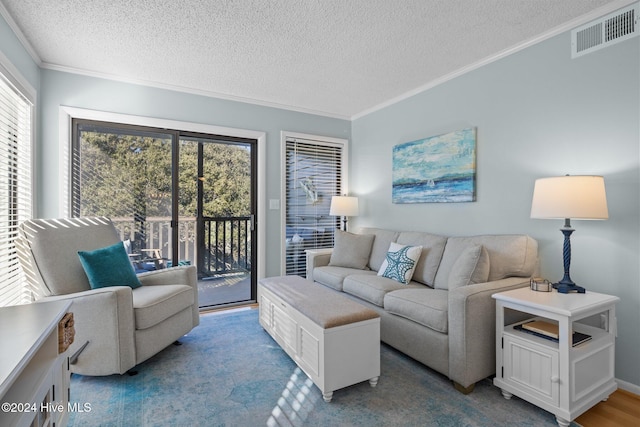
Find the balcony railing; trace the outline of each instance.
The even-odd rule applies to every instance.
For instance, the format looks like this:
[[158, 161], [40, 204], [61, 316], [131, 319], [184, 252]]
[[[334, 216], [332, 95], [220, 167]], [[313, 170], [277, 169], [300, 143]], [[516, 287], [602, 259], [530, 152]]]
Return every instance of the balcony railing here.
[[[240, 217], [206, 217], [203, 221], [203, 235], [200, 240], [201, 244], [199, 249], [197, 234], [197, 221], [195, 217], [183, 218], [179, 221], [178, 239], [179, 253], [179, 261], [198, 266], [198, 273], [199, 277], [213, 276], [227, 273], [251, 270], [251, 227], [250, 216]], [[132, 243], [133, 251], [140, 251], [144, 249], [158, 249], [163, 258], [171, 259], [172, 238], [169, 217], [149, 217], [144, 220], [136, 221], [130, 218], [111, 218], [120, 235], [121, 240], [129, 239]]]
[[203, 242], [205, 248], [202, 261], [202, 273], [211, 275], [223, 273], [251, 270], [251, 219], [248, 215], [241, 217], [205, 217]]

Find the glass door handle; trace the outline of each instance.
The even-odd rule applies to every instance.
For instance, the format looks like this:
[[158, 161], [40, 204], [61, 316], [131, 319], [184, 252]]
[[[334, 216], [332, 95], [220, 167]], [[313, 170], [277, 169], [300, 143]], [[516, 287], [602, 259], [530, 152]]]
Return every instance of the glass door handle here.
[[250, 231], [255, 231], [255, 216], [256, 215], [252, 214], [250, 216]]

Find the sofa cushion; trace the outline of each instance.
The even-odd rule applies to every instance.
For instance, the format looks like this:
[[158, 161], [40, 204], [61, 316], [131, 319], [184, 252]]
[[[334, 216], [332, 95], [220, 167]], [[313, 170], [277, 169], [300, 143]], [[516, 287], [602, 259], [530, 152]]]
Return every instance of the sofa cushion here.
[[128, 286], [133, 289], [142, 286], [133, 268], [122, 241], [112, 245], [90, 251], [77, 251], [79, 258], [92, 289], [114, 286]]
[[375, 275], [376, 272], [368, 270], [358, 270], [350, 268], [327, 266], [323, 266], [321, 267], [316, 267], [313, 271], [313, 280], [327, 286], [339, 291], [343, 291], [343, 282], [346, 277], [353, 274], [366, 275]]
[[488, 281], [493, 281], [509, 277], [529, 277], [533, 275], [537, 266], [537, 241], [526, 235], [483, 235], [468, 237], [449, 237], [436, 276], [434, 284], [436, 288], [444, 289], [448, 287], [448, 280], [454, 264], [464, 249], [470, 245], [483, 245], [488, 252], [490, 261], [490, 269]]
[[489, 274], [490, 266], [490, 262], [487, 250], [483, 246], [474, 244], [465, 248], [453, 265], [449, 276], [447, 289], [452, 290], [458, 287], [478, 283], [483, 283], [487, 281]]
[[399, 232], [375, 228], [362, 228], [358, 233], [365, 234], [371, 234], [375, 236], [371, 250], [368, 266], [371, 270], [378, 271], [386, 257], [389, 247], [392, 242], [396, 242]]
[[422, 252], [413, 275], [413, 280], [433, 287], [435, 278], [445, 247], [447, 241], [447, 237], [423, 232], [400, 232], [397, 239], [397, 243], [405, 245], [418, 246], [422, 246]]
[[378, 271], [377, 275], [395, 280], [403, 284], [407, 284], [412, 279], [417, 262], [420, 257], [422, 250], [422, 246], [412, 246], [402, 245], [395, 243], [391, 243], [385, 260]]
[[135, 320], [135, 327], [137, 330], [149, 328], [174, 315], [188, 307], [192, 306], [194, 302], [194, 298], [193, 287], [186, 285], [177, 285], [164, 285], [142, 286], [132, 291], [132, 298]]
[[422, 288], [402, 289], [387, 293], [384, 298], [384, 306], [385, 310], [391, 313], [408, 319], [439, 332], [444, 333], [448, 333], [448, 291], [421, 287]]
[[379, 276], [375, 275], [369, 275], [355, 274], [347, 276], [344, 280], [343, 285], [343, 291], [357, 297], [369, 302], [378, 306], [383, 307], [384, 299], [385, 294], [392, 291], [409, 287], [425, 287], [415, 282], [411, 282], [406, 285], [392, 279]]
[[360, 269], [365, 269], [368, 263], [374, 238], [374, 235], [364, 234], [356, 234], [345, 232], [337, 229], [334, 236], [335, 242], [329, 263], [330, 266]]

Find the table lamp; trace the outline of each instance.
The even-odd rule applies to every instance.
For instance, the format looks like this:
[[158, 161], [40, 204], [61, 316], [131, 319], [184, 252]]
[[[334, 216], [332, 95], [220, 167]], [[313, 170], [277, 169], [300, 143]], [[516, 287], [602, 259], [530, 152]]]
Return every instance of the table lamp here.
[[347, 229], [347, 217], [352, 216], [357, 216], [359, 212], [358, 201], [358, 197], [348, 196], [333, 196], [331, 200], [330, 211], [330, 215], [339, 216], [343, 216], [343, 228], [345, 232]]
[[563, 254], [564, 276], [562, 280], [552, 285], [561, 293], [567, 293], [572, 292], [585, 293], [585, 289], [575, 284], [570, 277], [571, 248], [570, 237], [574, 230], [571, 226], [570, 219], [577, 219], [602, 220], [608, 218], [608, 212], [604, 181], [603, 176], [573, 176], [567, 175], [565, 176], [537, 179], [535, 183], [531, 211], [531, 218], [550, 219], [565, 219], [564, 226], [559, 230], [564, 234]]

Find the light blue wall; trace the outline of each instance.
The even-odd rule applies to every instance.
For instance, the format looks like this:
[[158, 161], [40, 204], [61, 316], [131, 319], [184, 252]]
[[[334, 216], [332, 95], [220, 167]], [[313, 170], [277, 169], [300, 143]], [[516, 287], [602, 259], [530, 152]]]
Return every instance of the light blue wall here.
[[[370, 225], [400, 229], [424, 230], [449, 235], [500, 233], [526, 233], [538, 239], [541, 259], [541, 274], [555, 282], [562, 277], [562, 221], [529, 219], [532, 192], [535, 178], [567, 174], [599, 174], [605, 177], [610, 219], [606, 221], [573, 221], [571, 277], [578, 283], [593, 291], [617, 295], [621, 300], [618, 306], [618, 326], [616, 378], [640, 386], [640, 270], [639, 147], [640, 139], [640, 38], [636, 38], [573, 60], [570, 56], [570, 33], [565, 33], [354, 121], [352, 131], [350, 189], [361, 199], [362, 213], [354, 222], [360, 226]], [[393, 145], [464, 128], [477, 127], [477, 201], [472, 203], [394, 205], [391, 201], [391, 154]]]
[[[350, 121], [330, 118], [237, 102], [84, 76], [44, 69], [41, 73], [40, 109], [42, 118], [41, 136], [38, 148], [42, 160], [39, 165], [39, 183], [42, 190], [39, 194], [40, 217], [57, 217], [60, 211], [59, 202], [61, 182], [59, 166], [56, 160], [61, 149], [58, 135], [59, 107], [66, 106], [125, 114], [198, 123], [257, 131], [266, 132], [266, 199], [281, 199], [280, 192], [281, 173], [280, 168], [280, 132], [283, 130], [350, 139]], [[261, 223], [266, 227], [267, 252], [266, 257], [266, 275], [280, 275], [280, 210], [266, 209], [266, 220]]]
[[37, 65], [19, 41], [3, 17], [0, 14], [0, 51], [18, 71], [24, 79], [26, 79], [33, 88], [37, 90], [39, 87], [39, 75], [40, 71]]

